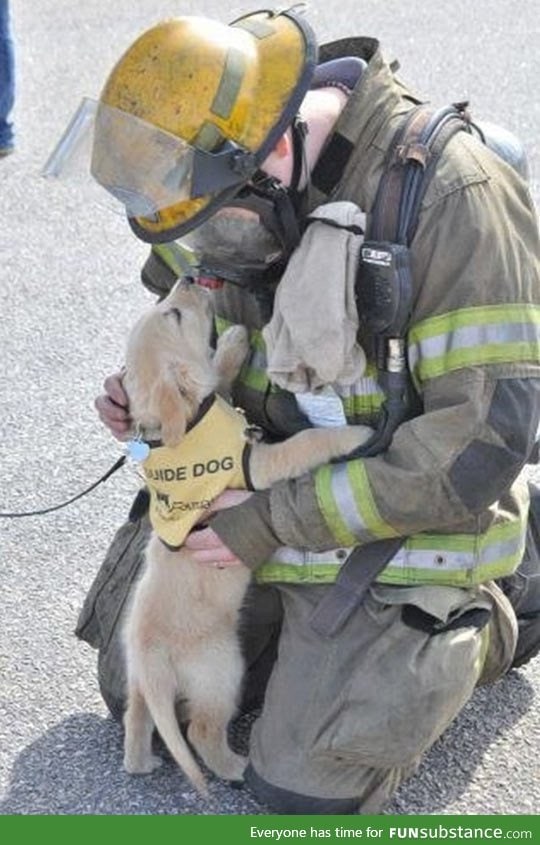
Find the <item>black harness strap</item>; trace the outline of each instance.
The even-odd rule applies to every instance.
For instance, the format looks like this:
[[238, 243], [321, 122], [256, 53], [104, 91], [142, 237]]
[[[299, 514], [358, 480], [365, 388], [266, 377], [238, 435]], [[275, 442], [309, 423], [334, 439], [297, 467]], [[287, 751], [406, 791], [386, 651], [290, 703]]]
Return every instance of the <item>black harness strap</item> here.
[[387, 241], [409, 245], [416, 230], [421, 204], [433, 173], [444, 148], [455, 132], [468, 128], [463, 105], [449, 106], [435, 111], [427, 105], [423, 104], [412, 109], [394, 135], [385, 159], [384, 168], [371, 213], [369, 228], [369, 239]]
[[341, 568], [335, 582], [316, 606], [310, 617], [310, 625], [320, 636], [330, 637], [338, 633], [354, 611], [359, 607], [369, 586], [398, 551], [402, 544], [402, 537], [390, 540], [384, 540], [355, 548]]
[[423, 106], [418, 106], [409, 112], [396, 131], [386, 154], [383, 173], [380, 179], [369, 223], [369, 237], [375, 240], [382, 240], [396, 241], [401, 207], [401, 202], [407, 166], [414, 160], [423, 166], [427, 157], [427, 150], [420, 150], [418, 141], [426, 120], [426, 116], [422, 111]]

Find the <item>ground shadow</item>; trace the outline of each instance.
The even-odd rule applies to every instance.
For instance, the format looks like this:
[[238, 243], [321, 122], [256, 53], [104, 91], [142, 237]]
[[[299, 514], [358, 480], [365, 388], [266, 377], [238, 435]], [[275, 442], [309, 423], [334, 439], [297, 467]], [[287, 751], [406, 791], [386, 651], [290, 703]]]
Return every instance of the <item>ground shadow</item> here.
[[[15, 761], [6, 797], [0, 804], [0, 814], [150, 814], [261, 814], [269, 811], [259, 805], [245, 789], [237, 790], [219, 780], [210, 780], [212, 802], [206, 804], [194, 791], [167, 754], [161, 769], [149, 776], [131, 777], [124, 772], [122, 765], [122, 729], [115, 721], [90, 713], [73, 714], [52, 728], [22, 751]], [[513, 672], [494, 685], [478, 690], [457, 719], [426, 756], [417, 774], [402, 787], [385, 812], [394, 814], [434, 814], [466, 792], [489, 747], [509, 731], [533, 705], [534, 690], [523, 673]], [[244, 717], [232, 725], [231, 744], [238, 750], [245, 751], [252, 718]]]
[[248, 794], [215, 779], [210, 779], [211, 801], [207, 803], [196, 793], [170, 758], [165, 753], [163, 766], [151, 775], [134, 777], [126, 774], [122, 767], [123, 739], [121, 726], [109, 718], [105, 719], [95, 714], [81, 713], [71, 716], [53, 727], [20, 753], [14, 764], [6, 797], [0, 804], [0, 814], [66, 814], [91, 814], [100, 815], [129, 814], [256, 814], [264, 812]]

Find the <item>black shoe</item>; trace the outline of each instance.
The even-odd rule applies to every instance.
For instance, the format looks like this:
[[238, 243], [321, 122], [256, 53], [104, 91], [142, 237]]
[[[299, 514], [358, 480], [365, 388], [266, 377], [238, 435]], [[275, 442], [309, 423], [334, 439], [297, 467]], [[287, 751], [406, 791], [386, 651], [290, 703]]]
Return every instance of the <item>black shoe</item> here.
[[540, 611], [530, 614], [518, 615], [518, 640], [514, 657], [512, 664], [512, 668], [518, 668], [524, 665], [540, 653]]

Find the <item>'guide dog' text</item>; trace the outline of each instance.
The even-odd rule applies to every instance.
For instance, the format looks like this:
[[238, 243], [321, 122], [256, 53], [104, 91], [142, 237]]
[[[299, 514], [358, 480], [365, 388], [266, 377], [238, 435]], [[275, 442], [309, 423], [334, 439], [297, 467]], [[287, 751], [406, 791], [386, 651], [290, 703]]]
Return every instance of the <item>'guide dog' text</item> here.
[[230, 471], [234, 469], [234, 459], [231, 455], [218, 459], [211, 459], [205, 463], [197, 462], [190, 465], [164, 468], [150, 469], [145, 469], [145, 474], [148, 480], [171, 482], [187, 480], [191, 478], [195, 478], [200, 477], [206, 474], [214, 474], [220, 471]]

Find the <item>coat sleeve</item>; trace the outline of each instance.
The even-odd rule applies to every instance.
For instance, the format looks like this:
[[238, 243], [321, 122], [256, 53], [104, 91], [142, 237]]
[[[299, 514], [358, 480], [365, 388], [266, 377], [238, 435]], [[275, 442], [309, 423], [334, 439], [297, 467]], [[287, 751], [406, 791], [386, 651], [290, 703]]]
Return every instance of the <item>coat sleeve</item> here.
[[423, 213], [412, 250], [413, 274], [417, 284], [414, 312], [408, 341], [410, 370], [424, 409], [421, 415], [399, 427], [388, 450], [375, 457], [324, 466], [300, 479], [280, 483], [265, 494], [259, 494], [249, 507], [265, 525], [264, 541], [259, 548], [249, 547], [250, 561], [245, 558], [241, 535], [249, 532], [247, 520], [240, 529], [242, 505], [231, 514], [226, 529], [221, 514], [215, 528], [245, 562], [262, 563], [280, 544], [320, 551], [340, 545], [366, 544], [375, 540], [429, 531], [474, 533], [489, 516], [490, 510], [519, 474], [532, 450], [539, 424], [540, 324], [540, 252], [537, 221], [525, 184], [503, 167], [494, 166], [472, 184], [448, 192]]

